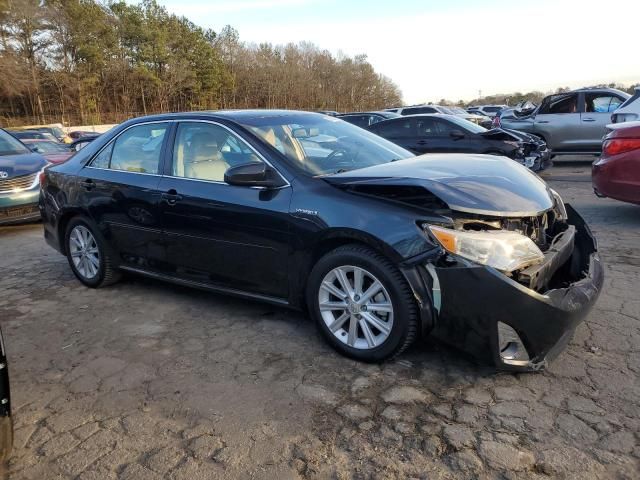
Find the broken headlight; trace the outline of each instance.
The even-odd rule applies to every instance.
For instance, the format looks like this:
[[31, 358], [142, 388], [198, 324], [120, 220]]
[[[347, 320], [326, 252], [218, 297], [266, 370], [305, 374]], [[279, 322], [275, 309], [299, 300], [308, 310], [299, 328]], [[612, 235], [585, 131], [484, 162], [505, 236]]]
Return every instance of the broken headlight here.
[[567, 213], [565, 205], [560, 195], [555, 190], [551, 189], [550, 190], [555, 201], [558, 218], [556, 219], [565, 221], [567, 218]]
[[465, 231], [426, 225], [430, 231], [444, 248], [448, 251], [483, 265], [489, 266], [507, 273], [544, 261], [544, 255], [535, 243], [529, 238], [516, 232], [501, 230]]

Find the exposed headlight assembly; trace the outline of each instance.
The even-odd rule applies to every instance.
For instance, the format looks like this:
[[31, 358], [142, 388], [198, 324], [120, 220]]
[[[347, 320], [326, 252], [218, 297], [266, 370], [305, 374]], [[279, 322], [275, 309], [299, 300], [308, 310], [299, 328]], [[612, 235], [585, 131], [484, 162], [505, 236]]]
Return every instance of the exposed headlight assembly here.
[[550, 190], [554, 198], [557, 209], [557, 213], [559, 216], [558, 220], [567, 220], [568, 217], [565, 205], [560, 195], [555, 190], [551, 189]]
[[445, 228], [430, 225], [426, 225], [445, 250], [483, 265], [490, 266], [505, 273], [509, 273], [533, 264], [540, 263], [544, 260], [544, 255], [534, 242], [530, 238], [515, 232], [502, 230], [470, 231]]

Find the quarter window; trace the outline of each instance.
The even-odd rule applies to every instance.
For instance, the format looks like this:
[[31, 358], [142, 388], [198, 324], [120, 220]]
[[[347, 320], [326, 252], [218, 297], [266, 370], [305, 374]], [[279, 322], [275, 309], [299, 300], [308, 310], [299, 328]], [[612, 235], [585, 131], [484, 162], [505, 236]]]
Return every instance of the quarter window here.
[[260, 162], [260, 160], [246, 142], [226, 129], [218, 125], [202, 122], [184, 122], [179, 124], [174, 147], [172, 171], [173, 176], [212, 181], [223, 182], [225, 173], [229, 167], [245, 163]]
[[163, 143], [168, 127], [167, 123], [141, 124], [127, 129], [99, 153], [91, 162], [92, 167], [112, 169], [139, 173], [158, 174]]

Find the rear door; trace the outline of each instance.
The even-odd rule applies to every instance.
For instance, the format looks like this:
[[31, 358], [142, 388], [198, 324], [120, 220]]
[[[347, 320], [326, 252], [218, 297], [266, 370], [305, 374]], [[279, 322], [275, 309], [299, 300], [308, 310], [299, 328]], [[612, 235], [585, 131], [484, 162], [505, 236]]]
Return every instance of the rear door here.
[[291, 187], [267, 190], [243, 186], [233, 186], [224, 182], [224, 174], [229, 167], [250, 162], [266, 161], [237, 134], [225, 126], [214, 122], [185, 121], [178, 124], [173, 147], [170, 152], [172, 161], [160, 183], [159, 189], [162, 195], [161, 212], [168, 263], [177, 277], [225, 289], [275, 298], [285, 298], [288, 294], [287, 274], [289, 239], [289, 210]]
[[614, 94], [607, 92], [584, 92], [583, 112], [581, 114], [581, 119], [583, 131], [583, 137], [585, 146], [595, 149], [600, 149], [603, 137], [606, 132], [606, 125], [611, 123], [611, 115], [616, 110], [624, 103], [624, 99]]
[[164, 252], [161, 242], [161, 232], [159, 206], [161, 197], [158, 188], [160, 180], [161, 161], [165, 151], [171, 122], [153, 122], [130, 126], [99, 151], [78, 174], [79, 180], [79, 203], [86, 206], [89, 214], [99, 226], [107, 240], [119, 254], [121, 263], [154, 268], [164, 260]]
[[534, 119], [534, 132], [543, 136], [551, 149], [571, 151], [578, 150], [584, 145], [581, 117], [578, 107], [579, 93], [566, 93], [546, 97]]

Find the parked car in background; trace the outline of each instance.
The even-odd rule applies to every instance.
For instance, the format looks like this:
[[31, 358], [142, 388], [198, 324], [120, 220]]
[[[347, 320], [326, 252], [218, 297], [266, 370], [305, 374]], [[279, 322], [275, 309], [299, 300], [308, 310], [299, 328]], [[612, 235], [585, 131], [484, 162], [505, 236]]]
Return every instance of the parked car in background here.
[[401, 117], [399, 114], [388, 111], [375, 111], [373, 112], [357, 112], [341, 114], [337, 115], [337, 117], [354, 125], [364, 128], [384, 120]]
[[45, 140], [53, 142], [60, 143], [58, 139], [50, 133], [46, 132], [42, 132], [34, 130], [24, 130], [20, 131], [12, 130], [6, 130], [16, 138], [22, 141], [32, 139]]
[[90, 136], [82, 137], [74, 141], [70, 144], [69, 145], [69, 149], [72, 151], [76, 152], [80, 150], [85, 147], [96, 139], [99, 138], [99, 134], [98, 136]]
[[76, 150], [71, 150], [69, 145], [47, 140], [35, 139], [26, 139], [21, 142], [33, 151], [42, 155], [49, 163], [56, 164], [64, 162], [74, 154]]
[[633, 95], [624, 102], [611, 116], [611, 122], [615, 124], [618, 123], [636, 121], [640, 120], [640, 86], [637, 86]]
[[466, 111], [470, 113], [478, 114], [486, 116], [492, 118], [496, 116], [499, 112], [509, 107], [506, 105], [484, 105], [478, 106], [468, 107]]
[[0, 329], [0, 472], [2, 472], [2, 463], [8, 459], [11, 453], [13, 442], [13, 424], [11, 410], [11, 399], [9, 377], [7, 356], [6, 352], [4, 338]]
[[83, 138], [96, 137], [100, 135], [100, 133], [92, 131], [88, 131], [77, 130], [69, 132], [69, 136], [72, 140], [73, 141]]
[[611, 116], [630, 96], [626, 93], [618, 90], [606, 88], [586, 88], [564, 93], [556, 94], [545, 97], [539, 106], [526, 115], [517, 115], [513, 109], [504, 111], [494, 118], [494, 126], [510, 129], [518, 130], [537, 135], [544, 139], [554, 155], [569, 154], [600, 154], [602, 145], [602, 139], [606, 131], [606, 125], [611, 122]]
[[38, 199], [40, 190], [39, 183], [39, 174], [43, 172], [47, 162], [43, 156], [32, 151], [18, 140], [5, 131], [0, 129], [0, 224], [20, 223], [39, 219]]
[[640, 121], [634, 121], [609, 125], [610, 133], [605, 137], [601, 157], [592, 165], [592, 185], [597, 196], [608, 197], [630, 203], [640, 204]]
[[404, 116], [422, 114], [436, 114], [455, 115], [482, 126], [486, 128], [491, 125], [491, 119], [483, 116], [469, 113], [459, 107], [450, 107], [438, 105], [420, 105], [416, 106], [398, 108], [389, 110]]
[[46, 241], [67, 257], [70, 268], [81, 283], [94, 288], [114, 283], [122, 270], [184, 285], [307, 309], [329, 343], [342, 354], [363, 361], [382, 361], [397, 355], [421, 335], [431, 333], [509, 370], [539, 370], [559, 353], [596, 300], [604, 282], [595, 240], [581, 217], [537, 176], [504, 157], [435, 155], [415, 157], [408, 151], [349, 123], [310, 112], [256, 110], [156, 115], [130, 120], [104, 135], [63, 164], [45, 169], [40, 200]]
[[334, 116], [334, 117], [339, 115], [339, 112], [335, 111], [320, 110], [316, 112], [319, 113], [330, 116]]
[[508, 157], [536, 171], [548, 168], [551, 164], [546, 146], [540, 139], [518, 132], [511, 132], [500, 129], [488, 130], [480, 126], [453, 115], [427, 114], [397, 118], [370, 125], [369, 130], [418, 155], [426, 153], [470, 153], [500, 155]]
[[63, 129], [62, 124], [53, 124], [49, 125], [37, 125], [18, 127], [12, 129], [18, 131], [28, 130], [32, 131], [36, 131], [50, 134], [54, 137], [59, 141], [63, 143], [71, 143], [71, 138], [65, 133]]

